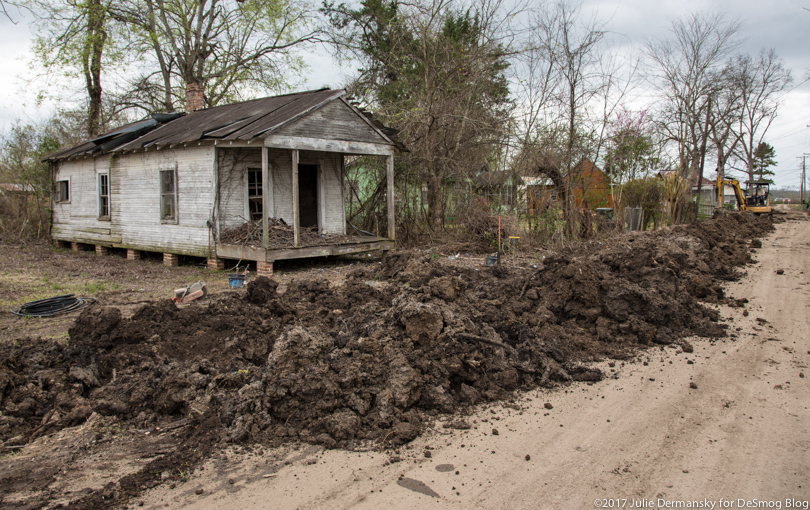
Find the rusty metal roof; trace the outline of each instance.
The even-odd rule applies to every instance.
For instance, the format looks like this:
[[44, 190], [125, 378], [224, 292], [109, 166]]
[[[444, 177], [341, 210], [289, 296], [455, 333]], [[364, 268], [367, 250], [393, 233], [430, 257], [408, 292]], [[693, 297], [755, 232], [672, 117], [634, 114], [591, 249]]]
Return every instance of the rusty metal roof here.
[[[124, 144], [136, 139], [142, 135], [154, 129], [160, 125], [158, 121], [152, 118], [121, 126], [111, 131], [91, 140], [86, 141], [67, 149], [56, 152], [43, 158], [43, 161], [51, 161], [84, 155], [99, 154], [105, 154]], [[175, 117], [179, 117], [178, 113]]]
[[207, 140], [246, 141], [260, 136], [264, 137], [283, 126], [330, 102], [343, 96], [346, 91], [323, 89], [312, 91], [262, 98], [227, 105], [212, 107], [174, 116], [157, 116], [121, 127], [95, 139], [47, 156], [44, 161], [53, 161], [86, 155], [101, 154], [170, 145], [182, 144]]

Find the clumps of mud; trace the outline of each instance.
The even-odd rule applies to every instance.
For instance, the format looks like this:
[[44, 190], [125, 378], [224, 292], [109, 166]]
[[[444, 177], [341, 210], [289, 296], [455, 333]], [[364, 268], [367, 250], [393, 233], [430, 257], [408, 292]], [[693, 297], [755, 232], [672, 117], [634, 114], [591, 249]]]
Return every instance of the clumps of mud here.
[[726, 300], [719, 282], [736, 278], [736, 267], [750, 262], [750, 242], [770, 230], [770, 224], [743, 214], [657, 232], [627, 234], [549, 255], [539, 267], [457, 268], [416, 253], [393, 253], [378, 264], [354, 271], [340, 287], [321, 280], [294, 280], [282, 295], [273, 281], [259, 277], [241, 294], [180, 309], [168, 301], [146, 305], [126, 320], [116, 308], [93, 307], [84, 311], [70, 330], [69, 347], [41, 339], [0, 347], [0, 439], [16, 445], [86, 419], [92, 412], [115, 416], [131, 427], [143, 429], [191, 418], [214, 439], [233, 443], [303, 441], [334, 447], [350, 447], [368, 439], [393, 446], [415, 439], [429, 417], [480, 402], [503, 399], [516, 389], [602, 379], [604, 374], [581, 363], [608, 357], [626, 359], [645, 346], [672, 343], [686, 336], [724, 337], [717, 313], [700, 303]]

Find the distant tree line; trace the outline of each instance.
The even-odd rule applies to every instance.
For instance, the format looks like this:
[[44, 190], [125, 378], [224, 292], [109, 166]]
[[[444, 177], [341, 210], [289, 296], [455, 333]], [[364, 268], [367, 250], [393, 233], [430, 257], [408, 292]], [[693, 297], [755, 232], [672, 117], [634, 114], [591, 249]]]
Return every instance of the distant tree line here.
[[[540, 224], [537, 214], [548, 220], [541, 231], [569, 237], [581, 235], [580, 222], [590, 214], [571, 190], [588, 188], [577, 164], [587, 159], [602, 167], [614, 184], [614, 202], [620, 205], [627, 184], [667, 176], [646, 192], [633, 183], [627, 195], [659, 197], [669, 210], [668, 221], [677, 221], [692, 183], [714, 171], [719, 177], [734, 171], [748, 179], [767, 178], [776, 156], [765, 137], [793, 77], [775, 51], [763, 48], [758, 54], [736, 54], [744, 35], [740, 22], [700, 11], [672, 21], [669, 32], [650, 42], [636, 55], [600, 19], [588, 17], [566, 0], [518, 5], [500, 0], [469, 1], [459, 0], [365, 0], [343, 3], [326, 0], [319, 6], [288, 0], [31, 0], [19, 3], [36, 14], [35, 52], [47, 85], [41, 93], [57, 97], [82, 97], [75, 107], [62, 109], [44, 126], [17, 124], [3, 138], [0, 182], [20, 180], [46, 151], [100, 134], [114, 125], [153, 113], [184, 109], [187, 86], [202, 86], [207, 107], [295, 88], [307, 63], [303, 51], [323, 46], [358, 69], [346, 87], [359, 105], [396, 130], [408, 151], [397, 159], [397, 218], [403, 239], [418, 242], [454, 234], [492, 238], [497, 214], [508, 215], [517, 230]], [[353, 211], [354, 220], [368, 227], [386, 222], [382, 170], [372, 161], [361, 162], [369, 176], [363, 180], [365, 204]], [[552, 210], [529, 211], [516, 189], [529, 177], [547, 179], [557, 198]], [[653, 85], [652, 97], [644, 103], [638, 92]], [[44, 192], [51, 186], [44, 177], [37, 182]], [[24, 159], [12, 154], [29, 151]]]

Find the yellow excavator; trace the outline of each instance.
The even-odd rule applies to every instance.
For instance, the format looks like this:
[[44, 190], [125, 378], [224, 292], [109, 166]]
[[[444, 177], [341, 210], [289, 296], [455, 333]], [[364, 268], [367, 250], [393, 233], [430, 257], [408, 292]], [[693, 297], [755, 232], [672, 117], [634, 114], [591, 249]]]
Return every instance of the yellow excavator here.
[[718, 200], [718, 204], [722, 207], [724, 185], [728, 185], [733, 188], [739, 210], [748, 212], [758, 216], [764, 214], [768, 214], [773, 219], [773, 213], [770, 204], [769, 188], [770, 184], [768, 181], [747, 181], [745, 190], [741, 189], [740, 184], [736, 179], [725, 178], [723, 179], [718, 179], [716, 187]]

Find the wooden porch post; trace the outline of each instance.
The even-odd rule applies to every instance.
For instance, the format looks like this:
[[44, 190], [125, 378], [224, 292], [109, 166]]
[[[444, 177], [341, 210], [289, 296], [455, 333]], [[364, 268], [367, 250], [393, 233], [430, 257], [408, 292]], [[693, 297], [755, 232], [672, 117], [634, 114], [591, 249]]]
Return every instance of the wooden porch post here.
[[387, 184], [387, 211], [388, 233], [388, 238], [391, 240], [395, 240], [395, 224], [396, 218], [395, 211], [394, 188], [394, 159], [393, 155], [388, 155], [386, 158]]
[[[215, 233], [215, 245], [219, 243], [221, 234], [220, 207], [220, 186], [219, 169], [218, 150], [215, 142], [212, 165], [213, 169], [214, 195], [214, 201], [211, 220], [215, 223], [216, 230]], [[216, 253], [216, 248], [214, 248], [214, 256]]]
[[269, 185], [268, 149], [262, 146], [261, 151], [261, 160], [262, 198], [262, 246], [266, 251], [269, 247], [269, 221], [268, 216], [271, 212], [270, 207], [270, 198], [272, 191]]
[[300, 239], [299, 218], [299, 184], [298, 177], [299, 151], [296, 149], [292, 149], [292, 188], [293, 210], [294, 243], [294, 247], [298, 247]]

